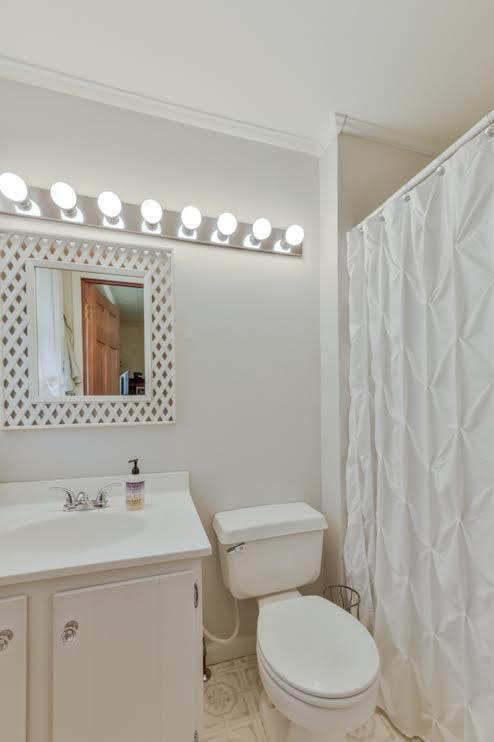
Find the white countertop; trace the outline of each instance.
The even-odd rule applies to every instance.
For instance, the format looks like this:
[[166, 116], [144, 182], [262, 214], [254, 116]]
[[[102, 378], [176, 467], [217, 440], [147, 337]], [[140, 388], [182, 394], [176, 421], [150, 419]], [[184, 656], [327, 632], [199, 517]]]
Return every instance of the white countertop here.
[[63, 510], [64, 497], [62, 492], [49, 492], [50, 485], [65, 486], [76, 490], [83, 489], [93, 498], [98, 488], [111, 481], [123, 481], [126, 477], [104, 477], [48, 482], [0, 484], [0, 586], [41, 579], [156, 563], [204, 557], [211, 554], [211, 547], [189, 492], [188, 473], [181, 472], [168, 474], [153, 474], [145, 478], [151, 492], [146, 493], [145, 508], [137, 511], [127, 511], [124, 494], [112, 494], [120, 490], [108, 489], [109, 509], [67, 512]]

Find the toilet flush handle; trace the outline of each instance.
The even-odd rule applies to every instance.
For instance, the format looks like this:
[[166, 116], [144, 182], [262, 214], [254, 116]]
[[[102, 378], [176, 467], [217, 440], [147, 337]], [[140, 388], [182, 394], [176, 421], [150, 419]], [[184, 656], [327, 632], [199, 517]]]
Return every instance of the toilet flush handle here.
[[237, 553], [239, 553], [245, 551], [246, 546], [244, 541], [240, 543], [236, 544], [229, 547], [226, 550], [228, 554]]

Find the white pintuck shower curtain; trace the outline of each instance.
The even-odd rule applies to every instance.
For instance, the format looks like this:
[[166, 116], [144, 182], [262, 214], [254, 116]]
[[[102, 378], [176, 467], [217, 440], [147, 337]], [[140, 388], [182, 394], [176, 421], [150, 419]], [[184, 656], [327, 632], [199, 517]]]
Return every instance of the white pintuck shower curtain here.
[[349, 234], [350, 312], [351, 353], [350, 368], [350, 434], [347, 473], [348, 526], [345, 545], [345, 562], [348, 581], [363, 595], [363, 619], [374, 633], [383, 663], [380, 704], [403, 733], [432, 742], [494, 742], [494, 137], [489, 129], [472, 139], [439, 169], [405, 196], [388, 202], [381, 216], [372, 217]]

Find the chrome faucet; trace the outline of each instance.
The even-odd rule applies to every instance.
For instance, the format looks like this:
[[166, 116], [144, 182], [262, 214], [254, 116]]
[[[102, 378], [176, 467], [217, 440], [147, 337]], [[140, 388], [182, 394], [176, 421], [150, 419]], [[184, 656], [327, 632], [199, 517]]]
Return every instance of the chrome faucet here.
[[76, 509], [77, 505], [77, 498], [74, 492], [64, 487], [56, 486], [52, 486], [49, 490], [56, 490], [61, 491], [65, 493], [65, 497], [64, 510], [68, 511]]
[[106, 485], [99, 490], [95, 499], [92, 501], [95, 508], [105, 508], [109, 507], [109, 502], [106, 494], [106, 490], [111, 487], [120, 487], [122, 483], [118, 482], [113, 482]]
[[109, 502], [105, 491], [110, 487], [121, 486], [121, 482], [114, 482], [106, 485], [99, 490], [95, 499], [90, 499], [87, 494], [81, 490], [77, 494], [68, 488], [57, 486], [50, 487], [51, 490], [57, 490], [65, 493], [64, 511], [79, 511], [97, 509], [101, 509], [109, 507]]
[[73, 509], [80, 510], [90, 510], [94, 508], [93, 501], [89, 499], [88, 495], [83, 491], [79, 491], [76, 497], [76, 503]]

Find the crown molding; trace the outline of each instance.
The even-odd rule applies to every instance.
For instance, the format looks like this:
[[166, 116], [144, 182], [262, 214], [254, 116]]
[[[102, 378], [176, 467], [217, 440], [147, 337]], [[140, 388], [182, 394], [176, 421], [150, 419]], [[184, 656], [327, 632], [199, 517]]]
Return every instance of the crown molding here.
[[30, 63], [0, 54], [0, 77], [35, 86], [41, 87], [129, 110], [224, 134], [317, 156], [318, 145], [313, 139], [304, 137], [288, 132], [253, 124], [232, 118], [208, 113], [196, 108], [180, 105], [158, 98], [137, 94], [131, 91], [108, 85], [39, 65]]
[[324, 153], [331, 142], [340, 134], [344, 134], [405, 150], [431, 157], [435, 157], [444, 150], [444, 144], [425, 138], [412, 136], [375, 124], [354, 118], [345, 114], [335, 113], [332, 117], [331, 124], [325, 135], [318, 143], [316, 147], [316, 153], [319, 157]]
[[360, 138], [420, 153], [429, 156], [436, 156], [444, 148], [441, 144], [422, 138], [414, 137], [338, 113], [333, 114], [325, 135], [319, 140], [223, 116], [208, 113], [196, 108], [180, 105], [158, 98], [137, 94], [131, 91], [97, 82], [40, 65], [28, 63], [19, 59], [0, 54], [0, 76], [15, 81], [95, 101], [101, 103], [199, 128], [320, 157], [334, 138], [343, 133]]

